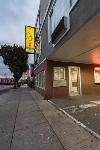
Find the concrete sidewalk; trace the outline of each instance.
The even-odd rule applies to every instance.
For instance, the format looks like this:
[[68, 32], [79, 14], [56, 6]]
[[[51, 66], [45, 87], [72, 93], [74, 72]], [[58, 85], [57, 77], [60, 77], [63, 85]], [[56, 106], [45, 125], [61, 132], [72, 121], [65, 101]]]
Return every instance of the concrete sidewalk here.
[[44, 115], [53, 129], [59, 139], [66, 150], [68, 149], [69, 150], [100, 150], [100, 141], [97, 139], [84, 129], [78, 125], [71, 119], [69, 118], [60, 111], [58, 110], [52, 105], [47, 101], [44, 100], [43, 101], [41, 96], [35, 92], [31, 92], [31, 93], [36, 101], [37, 99], [36, 103], [38, 104]]
[[9, 90], [13, 87], [9, 86], [0, 85], [0, 95], [9, 91]]
[[0, 98], [0, 150], [64, 150], [62, 143], [60, 141], [53, 130], [49, 124], [47, 120], [38, 106], [35, 100], [31, 95], [30, 93], [30, 89], [26, 88], [19, 88], [21, 89], [13, 90], [9, 90], [11, 91], [7, 93], [2, 95]]

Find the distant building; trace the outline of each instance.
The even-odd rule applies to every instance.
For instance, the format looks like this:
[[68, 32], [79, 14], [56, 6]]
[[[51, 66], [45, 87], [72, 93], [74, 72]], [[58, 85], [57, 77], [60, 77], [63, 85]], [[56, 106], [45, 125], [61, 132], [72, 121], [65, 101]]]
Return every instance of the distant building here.
[[4, 65], [2, 56], [0, 56], [0, 78], [13, 78], [13, 76], [11, 72], [8, 67], [9, 66]]
[[25, 80], [29, 77], [27, 77], [27, 72], [26, 72], [24, 74], [23, 72], [22, 78], [21, 76], [20, 80]]

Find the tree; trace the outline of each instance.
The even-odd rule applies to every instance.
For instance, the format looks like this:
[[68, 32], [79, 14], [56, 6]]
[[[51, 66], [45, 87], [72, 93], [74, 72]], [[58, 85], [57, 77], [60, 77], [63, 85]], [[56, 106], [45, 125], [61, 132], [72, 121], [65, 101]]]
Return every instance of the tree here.
[[10, 70], [13, 74], [14, 80], [14, 87], [15, 89], [17, 85], [18, 87], [18, 81], [21, 77], [24, 71], [25, 72], [26, 72], [28, 67], [27, 62], [28, 58], [28, 54], [26, 52], [25, 54], [25, 49], [20, 46], [18, 46], [14, 44], [13, 46], [7, 45], [5, 45], [1, 46], [1, 56], [3, 57], [4, 63], [6, 66], [7, 64]]

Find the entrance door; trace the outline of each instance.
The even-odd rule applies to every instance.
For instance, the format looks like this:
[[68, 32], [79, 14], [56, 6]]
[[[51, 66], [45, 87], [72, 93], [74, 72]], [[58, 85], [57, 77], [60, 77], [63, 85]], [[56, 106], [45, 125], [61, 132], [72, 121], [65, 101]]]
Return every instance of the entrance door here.
[[72, 66], [73, 67], [69, 67], [69, 95], [72, 96], [80, 95], [81, 93], [80, 79], [80, 67], [76, 67]]

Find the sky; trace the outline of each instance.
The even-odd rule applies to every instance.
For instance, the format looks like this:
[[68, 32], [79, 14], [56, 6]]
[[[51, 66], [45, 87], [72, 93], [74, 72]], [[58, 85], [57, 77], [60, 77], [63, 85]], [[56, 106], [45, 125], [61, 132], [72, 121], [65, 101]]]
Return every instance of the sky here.
[[[40, 0], [0, 0], [0, 44], [15, 44], [13, 43], [20, 45], [25, 46], [25, 25], [27, 25], [34, 26], [35, 24], [38, 11]], [[29, 63], [32, 63], [33, 59], [33, 55], [30, 55], [29, 58]]]
[[36, 19], [39, 6], [40, 0], [0, 0], [0, 42], [4, 42], [14, 44], [12, 43], [20, 44], [24, 46], [24, 41], [25, 33], [24, 35], [25, 25], [27, 25], [34, 26], [35, 24]]

